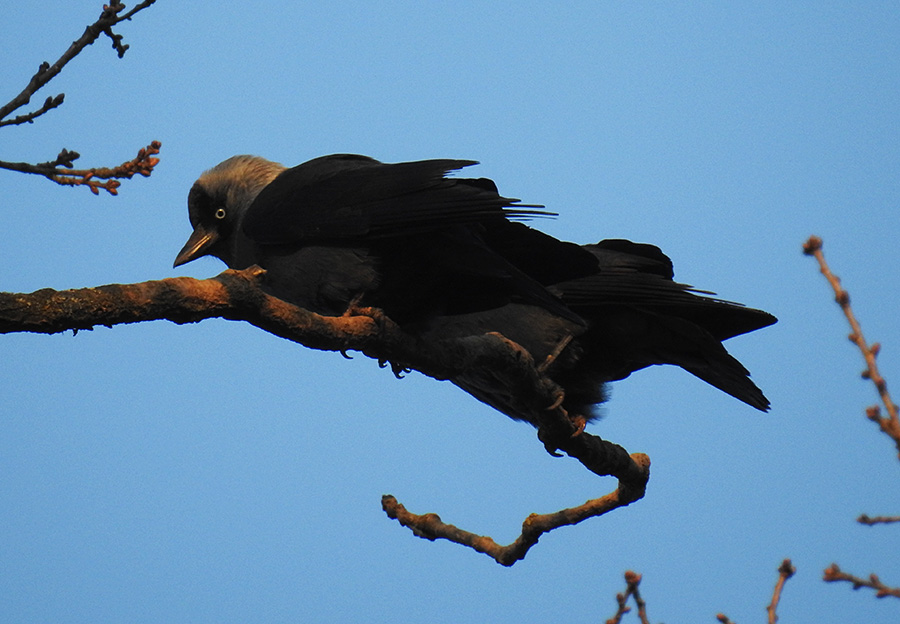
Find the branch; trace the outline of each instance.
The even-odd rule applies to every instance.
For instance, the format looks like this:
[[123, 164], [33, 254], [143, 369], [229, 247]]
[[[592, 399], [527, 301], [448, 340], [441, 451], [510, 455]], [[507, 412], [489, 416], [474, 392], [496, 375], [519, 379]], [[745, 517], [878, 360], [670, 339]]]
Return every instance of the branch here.
[[[369, 308], [355, 309], [340, 317], [323, 317], [266, 294], [263, 289], [265, 271], [256, 266], [242, 271], [227, 270], [212, 279], [173, 278], [140, 283], [61, 291], [43, 289], [30, 294], [0, 293], [0, 333], [20, 332], [57, 333], [68, 330], [89, 330], [96, 326], [166, 319], [181, 325], [213, 317], [246, 321], [270, 333], [314, 349], [344, 352], [355, 349], [397, 370], [412, 369], [439, 380], [450, 380], [477, 369], [486, 369], [518, 399], [522, 415], [539, 424], [539, 437], [549, 451], [561, 450], [580, 461], [589, 470], [601, 476], [612, 475], [620, 481], [617, 491], [581, 506], [551, 514], [532, 516], [524, 522], [522, 537], [495, 558], [506, 566], [523, 557], [540, 535], [559, 526], [574, 524], [642, 498], [649, 475], [649, 457], [639, 454], [630, 456], [624, 448], [583, 431], [559, 404], [562, 391], [520, 346], [495, 333], [450, 340], [425, 342], [405, 332], [379, 310]], [[468, 545], [475, 540], [488, 540], [442, 524], [436, 516], [415, 516], [388, 501], [384, 509], [410, 528], [422, 525], [421, 535], [451, 539], [448, 535], [469, 535], [452, 541]]]
[[65, 95], [61, 93], [55, 96], [48, 96], [41, 107], [29, 113], [20, 115], [10, 120], [0, 121], [0, 127], [8, 125], [19, 125], [25, 123], [33, 123], [34, 119], [59, 106], [63, 103]]
[[[63, 104], [64, 94], [47, 97], [42, 106], [30, 112], [19, 115], [11, 119], [5, 119], [12, 112], [28, 104], [34, 94], [62, 71], [63, 67], [102, 34], [111, 38], [113, 47], [121, 58], [129, 46], [122, 43], [122, 36], [112, 32], [113, 26], [130, 19], [134, 14], [153, 4], [156, 0], [145, 0], [126, 13], [122, 13], [126, 6], [117, 0], [112, 0], [103, 10], [97, 21], [86, 28], [84, 32], [53, 65], [43, 62], [23, 91], [0, 109], [0, 127], [28, 123], [33, 123], [34, 119]], [[0, 168], [20, 172], [40, 175], [61, 185], [68, 186], [87, 186], [96, 196], [101, 189], [117, 196], [120, 179], [130, 179], [135, 173], [148, 177], [160, 159], [152, 157], [159, 153], [160, 143], [154, 140], [149, 146], [140, 150], [136, 158], [112, 168], [74, 169], [73, 163], [80, 155], [76, 152], [63, 149], [54, 161], [37, 164], [0, 161]]]
[[868, 579], [864, 579], [842, 572], [837, 564], [833, 564], [824, 571], [823, 580], [827, 582], [836, 582], [843, 581], [852, 583], [854, 591], [864, 587], [868, 587], [876, 590], [876, 597], [881, 598], [890, 596], [900, 598], [900, 588], [892, 588], [883, 584], [877, 575], [871, 574]]
[[[391, 495], [382, 496], [382, 507], [388, 517], [411, 529], [415, 536], [432, 541], [443, 539], [462, 545], [489, 556], [502, 565], [509, 567], [523, 559], [531, 547], [535, 545], [543, 534], [563, 526], [575, 525], [589, 518], [603, 515], [641, 498], [644, 493], [643, 489], [628, 488], [621, 485], [617, 490], [599, 498], [590, 500], [579, 506], [547, 514], [530, 514], [523, 523], [521, 535], [509, 545], [501, 546], [490, 537], [478, 535], [443, 522], [437, 514], [431, 513], [420, 515], [411, 513]], [[645, 465], [649, 471], [649, 457], [636, 453], [633, 457], [635, 462]]]
[[770, 603], [767, 607], [768, 620], [768, 624], [775, 624], [778, 620], [776, 611], [785, 582], [795, 574], [796, 569], [792, 564], [790, 559], [785, 559], [778, 568], [779, 576], [775, 586], [772, 599]]
[[112, 168], [73, 169], [73, 161], [81, 157], [78, 153], [63, 149], [54, 161], [33, 165], [28, 163], [0, 161], [0, 168], [31, 174], [41, 175], [61, 185], [68, 186], [87, 186], [96, 196], [101, 188], [113, 195], [117, 195], [121, 179], [130, 179], [137, 174], [148, 178], [159, 161], [155, 156], [159, 153], [161, 146], [160, 141], [152, 141], [148, 146], [139, 150], [136, 157]]
[[[46, 62], [42, 63], [25, 88], [8, 103], [0, 108], [0, 120], [4, 120], [10, 113], [28, 104], [35, 93], [61, 72], [65, 65], [81, 52], [87, 46], [93, 44], [101, 34], [105, 34], [111, 38], [113, 47], [121, 59], [128, 47], [122, 44], [122, 36], [112, 32], [112, 27], [123, 21], [128, 20], [139, 11], [153, 4], [156, 0], [145, 0], [123, 15], [119, 15], [126, 6], [117, 0], [112, 0], [108, 5], [104, 5], [102, 13], [96, 22], [86, 27], [85, 31], [80, 38], [73, 42], [58, 60], [52, 65]], [[0, 126], [30, 122], [38, 116], [62, 104], [63, 93], [53, 98], [48, 98], [40, 109], [8, 121], [0, 121]], [[53, 106], [47, 104], [58, 100]]]
[[886, 524], [900, 522], [900, 516], [880, 516], [870, 517], [866, 514], [862, 514], [857, 519], [858, 523], [871, 526], [877, 524], [884, 523]]
[[847, 318], [852, 331], [848, 338], [861, 350], [867, 366], [861, 377], [872, 380], [888, 413], [888, 417], [881, 417], [879, 406], [873, 406], [867, 409], [867, 417], [878, 425], [883, 432], [893, 439], [900, 458], [900, 418], [898, 418], [898, 410], [888, 391], [886, 382], [879, 372], [876, 361], [880, 346], [877, 342], [869, 346], [863, 335], [862, 330], [851, 309], [849, 293], [841, 287], [840, 279], [831, 272], [824, 258], [822, 250], [823, 242], [819, 237], [811, 236], [803, 247], [804, 254], [814, 256], [819, 264], [821, 273], [825, 276], [835, 292], [835, 298]]
[[642, 624], [649, 624], [649, 620], [646, 612], [646, 604], [640, 595], [638, 587], [642, 579], [641, 575], [629, 570], [625, 572], [626, 589], [625, 593], [619, 593], [616, 597], [618, 609], [615, 615], [606, 621], [606, 624], [620, 624], [622, 617], [631, 610], [627, 605], [627, 601], [630, 596], [634, 596], [634, 601], [638, 608], [638, 615]]

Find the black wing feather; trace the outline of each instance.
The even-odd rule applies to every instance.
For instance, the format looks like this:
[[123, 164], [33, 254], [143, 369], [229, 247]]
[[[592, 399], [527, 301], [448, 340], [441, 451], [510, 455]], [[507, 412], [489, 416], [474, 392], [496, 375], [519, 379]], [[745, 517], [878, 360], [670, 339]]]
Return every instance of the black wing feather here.
[[468, 160], [443, 159], [391, 164], [386, 164], [367, 157], [351, 155], [335, 155], [318, 158], [283, 172], [261, 191], [248, 211], [243, 225], [244, 231], [251, 239], [264, 244], [285, 244], [307, 240], [336, 241], [352, 239], [403, 236], [455, 224], [474, 223], [499, 217], [523, 217], [551, 214], [535, 209], [541, 206], [521, 205], [517, 200], [500, 196], [490, 181], [447, 178], [447, 173], [478, 163]]

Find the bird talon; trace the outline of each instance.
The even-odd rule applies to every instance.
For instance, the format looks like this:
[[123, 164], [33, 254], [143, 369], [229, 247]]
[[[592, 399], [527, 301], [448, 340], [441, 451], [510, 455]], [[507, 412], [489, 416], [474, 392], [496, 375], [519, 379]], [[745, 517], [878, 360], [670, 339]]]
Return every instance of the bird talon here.
[[587, 420], [584, 416], [579, 414], [575, 416], [569, 416], [570, 420], [576, 428], [574, 432], [570, 436], [572, 439], [582, 434], [585, 430]]
[[555, 443], [556, 437], [546, 428], [542, 426], [538, 428], [537, 434], [538, 438], [542, 443], [547, 453], [554, 457], [563, 457], [562, 453], [558, 453], [559, 445]]
[[548, 442], [543, 444], [546, 451], [549, 454], [554, 457], [564, 457], [564, 455], [558, 452], [558, 449], [553, 445]]
[[562, 391], [560, 391], [554, 401], [551, 405], [545, 408], [546, 411], [553, 411], [561, 407], [565, 398], [565, 393]]

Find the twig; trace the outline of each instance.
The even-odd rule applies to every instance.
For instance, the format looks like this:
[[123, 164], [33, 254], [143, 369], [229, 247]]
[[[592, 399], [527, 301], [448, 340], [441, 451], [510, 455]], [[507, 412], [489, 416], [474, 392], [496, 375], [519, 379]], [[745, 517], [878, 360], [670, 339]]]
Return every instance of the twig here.
[[852, 583], [854, 591], [862, 587], [866, 587], [876, 590], [876, 597], [881, 598], [890, 596], [900, 598], [900, 588], [894, 588], [887, 586], [882, 583], [877, 575], [871, 574], [867, 580], [842, 572], [837, 564], [833, 564], [824, 571], [823, 580], [827, 582], [834, 582], [843, 581]]
[[[42, 63], [23, 91], [0, 109], [0, 127], [34, 122], [36, 118], [62, 105], [64, 101], [64, 94], [47, 97], [42, 106], [30, 112], [18, 115], [11, 119], [6, 119], [11, 113], [30, 103], [32, 96], [62, 71], [63, 67], [102, 34], [111, 38], [113, 47], [121, 58], [129, 47], [122, 43], [122, 36], [113, 32], [112, 27], [133, 17], [136, 13], [153, 4], [156, 0], [145, 0], [124, 14], [125, 5], [117, 0], [112, 0], [103, 10], [97, 21], [86, 28], [82, 36], [72, 44], [54, 64]], [[74, 169], [73, 163], [80, 155], [76, 152], [63, 149], [54, 161], [37, 164], [0, 161], [0, 168], [20, 172], [40, 175], [59, 184], [67, 186], [85, 186], [96, 195], [102, 189], [115, 196], [120, 185], [119, 179], [130, 179], [135, 173], [148, 177], [159, 160], [154, 157], [159, 151], [160, 143], [155, 141], [140, 150], [136, 158], [112, 168]]]
[[776, 611], [785, 582], [795, 574], [796, 570], [792, 564], [790, 559], [785, 559], [778, 568], [779, 576], [775, 586], [771, 603], [767, 606], [768, 624], [775, 624], [778, 619]]
[[0, 168], [25, 173], [41, 175], [61, 185], [68, 186], [87, 186], [96, 196], [101, 188], [113, 195], [117, 195], [120, 184], [119, 179], [130, 179], [135, 175], [149, 177], [159, 161], [155, 156], [159, 153], [161, 146], [160, 141], [152, 141], [148, 146], [139, 150], [136, 157], [112, 168], [73, 169], [73, 161], [80, 157], [79, 153], [63, 149], [54, 161], [33, 165], [28, 163], [0, 161]]
[[19, 125], [25, 123], [33, 123], [34, 119], [59, 106], [63, 103], [65, 95], [61, 93], [55, 96], [48, 96], [41, 107], [29, 113], [16, 116], [15, 118], [8, 120], [0, 121], [0, 127], [8, 125]]
[[831, 272], [824, 258], [822, 250], [823, 242], [821, 238], [812, 235], [803, 246], [804, 254], [814, 256], [819, 264], [820, 270], [835, 291], [835, 298], [847, 318], [852, 331], [848, 338], [857, 345], [864, 357], [867, 367], [861, 376], [872, 380], [888, 413], [888, 417], [882, 417], [878, 406], [869, 407], [866, 412], [868, 418], [880, 426], [881, 431], [893, 439], [900, 458], [900, 418], [898, 418], [898, 410], [888, 391], [886, 382], [879, 372], [876, 361], [880, 346], [877, 342], [869, 346], [863, 335], [862, 330], [851, 309], [849, 293], [841, 287], [840, 279]]
[[870, 517], [865, 514], [861, 514], [857, 519], [858, 523], [872, 526], [872, 525], [884, 523], [884, 524], [900, 522], [900, 516], [880, 516]]
[[729, 619], [725, 614], [719, 613], [716, 617], [719, 622], [723, 624], [736, 624], [736, 623]]
[[638, 615], [642, 624], [649, 624], [646, 609], [646, 604], [640, 595], [638, 587], [642, 579], [641, 575], [629, 570], [625, 572], [626, 590], [624, 593], [617, 593], [616, 598], [618, 608], [616, 614], [611, 618], [606, 621], [606, 624], [620, 624], [622, 617], [631, 610], [627, 605], [628, 598], [633, 597], [638, 610]]
[[[540, 424], [540, 435], [546, 446], [563, 450], [597, 475], [614, 475], [619, 481], [618, 489], [611, 494], [556, 514], [534, 515], [525, 520], [521, 537], [495, 558], [506, 566], [523, 557], [540, 535], [559, 526], [574, 524], [633, 502], [643, 496], [649, 475], [649, 458], [638, 453], [631, 457], [622, 447], [585, 432], [580, 432], [557, 400], [562, 389], [536, 367], [531, 357], [513, 342], [493, 334], [425, 343], [408, 334], [377, 310], [365, 309], [339, 317], [323, 317], [266, 294], [261, 286], [265, 272], [256, 266], [242, 271], [227, 270], [212, 279], [175, 278], [139, 283], [63, 291], [44, 289], [30, 294], [0, 293], [0, 333], [19, 332], [56, 333], [68, 330], [89, 330], [95, 326], [165, 319], [181, 324], [217, 317], [232, 320], [243, 320], [273, 334], [315, 349], [342, 352], [355, 349], [381, 362], [390, 362], [393, 370], [414, 369], [436, 379], [453, 379], [471, 371], [487, 369], [518, 398], [522, 416]], [[421, 536], [444, 537], [467, 533], [440, 522], [436, 515], [415, 516], [388, 501], [384, 510], [396, 509], [396, 518], [411, 528], [422, 525]], [[492, 540], [475, 536], [452, 540], [469, 546], [466, 540]], [[471, 546], [485, 553], [488, 549]]]
[[[102, 13], [96, 22], [88, 26], [80, 38], [73, 42], [57, 61], [51, 65], [46, 62], [42, 63], [25, 88], [8, 103], [0, 108], [0, 120], [4, 120], [10, 113], [28, 104], [35, 93], [61, 72], [65, 65], [81, 52], [87, 46], [93, 44], [101, 34], [105, 34], [111, 38], [120, 59], [129, 46], [122, 44], [122, 37], [112, 32], [112, 27], [123, 21], [128, 20], [136, 13], [154, 4], [155, 0], [145, 0], [123, 15], [119, 15], [126, 6], [117, 0], [111, 0], [108, 5], [104, 5]], [[48, 98], [40, 109], [8, 121], [0, 121], [0, 126], [30, 122], [36, 117], [62, 104], [63, 93], [53, 98]], [[47, 104], [57, 102], [53, 105]]]

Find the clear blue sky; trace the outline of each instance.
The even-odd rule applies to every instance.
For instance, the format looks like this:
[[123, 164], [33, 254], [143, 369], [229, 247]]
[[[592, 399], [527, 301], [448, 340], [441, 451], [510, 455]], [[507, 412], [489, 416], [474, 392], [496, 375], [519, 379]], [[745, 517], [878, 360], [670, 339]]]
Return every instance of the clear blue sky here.
[[[66, 103], [33, 125], [1, 129], [0, 159], [51, 160], [63, 146], [81, 152], [83, 167], [118, 164], [155, 138], [163, 142], [162, 162], [151, 178], [125, 182], [116, 198], [60, 187], [34, 176], [0, 172], [4, 201], [0, 291], [83, 287], [180, 275], [213, 276], [224, 267], [211, 258], [172, 271], [171, 262], [189, 233], [185, 195], [202, 170], [235, 153], [255, 153], [290, 165], [333, 152], [358, 152], [388, 161], [441, 157], [478, 159], [477, 174], [495, 179], [503, 193], [555, 209], [561, 216], [540, 226], [555, 236], [584, 243], [619, 237], [658, 244], [674, 259], [677, 279], [777, 314], [779, 325], [727, 343], [774, 403], [765, 416], [676, 369], [648, 369], [617, 385], [594, 432], [653, 458], [648, 496], [633, 506], [547, 536], [511, 570], [460, 546], [422, 541], [381, 513], [380, 495], [392, 492], [414, 512], [437, 512], [446, 520], [508, 544], [527, 515], [580, 503], [614, 488], [570, 459], [549, 458], [528, 426], [508, 420], [451, 386], [414, 374], [399, 382], [367, 358], [309, 351], [239, 322], [207, 321], [189, 327], [160, 322], [54, 336], [0, 336], [0, 619], [10, 622], [601, 622], [612, 615], [625, 569], [638, 570], [653, 622], [712, 622], [720, 610], [742, 624], [763, 621], [780, 560], [790, 556], [799, 570], [786, 586], [779, 612], [783, 622], [898, 622], [899, 602], [819, 580], [832, 560], [860, 576], [876, 571], [887, 584], [900, 585], [896, 527], [858, 527], [857, 514], [899, 513], [899, 466], [890, 443], [862, 415], [875, 398], [830, 291], [800, 247], [810, 233], [823, 235], [828, 256], [849, 289], [868, 338], [884, 343], [880, 363], [887, 378], [900, 384], [898, 235], [900, 231], [900, 6], [893, 2], [575, 3], [268, 2], [160, 2], [117, 29], [131, 47], [121, 61], [101, 38], [34, 100], [65, 91]], [[101, 1], [6, 3], [0, 28], [3, 103], [20, 91], [42, 60], [54, 61], [99, 13]]]

